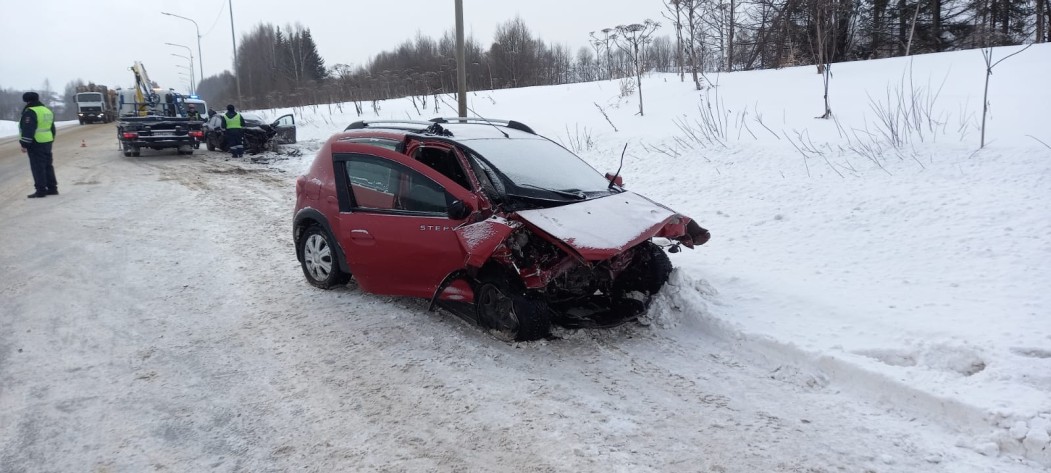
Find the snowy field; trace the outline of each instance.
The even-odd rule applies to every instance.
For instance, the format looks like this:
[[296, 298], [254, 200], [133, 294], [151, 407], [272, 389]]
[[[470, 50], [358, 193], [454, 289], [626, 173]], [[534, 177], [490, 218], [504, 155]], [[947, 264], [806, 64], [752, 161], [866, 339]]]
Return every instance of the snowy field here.
[[[997, 66], [990, 80], [986, 148], [979, 150], [985, 62], [978, 50], [833, 65], [830, 97], [834, 120], [814, 119], [823, 113], [822, 80], [813, 66], [707, 76], [715, 86], [698, 93], [673, 74], [651, 74], [643, 80], [644, 116], [638, 116], [638, 92], [622, 97], [620, 81], [469, 93], [469, 107], [477, 116], [519, 120], [577, 152], [601, 171], [615, 171], [623, 144], [628, 143], [622, 174], [628, 187], [693, 217], [712, 231], [712, 241], [700, 249], [671, 256], [679, 269], [651, 315], [654, 330], [674, 331], [680, 324], [701, 322], [721, 338], [737, 341], [762, 355], [770, 365], [802, 370], [820, 383], [838, 383], [918, 416], [929, 416], [964, 432], [959, 445], [988, 454], [1020, 455], [1051, 466], [1051, 215], [1051, 129], [1046, 118], [1051, 92], [1044, 80], [1051, 72], [1051, 45], [1037, 45]], [[360, 118], [351, 103], [262, 111], [272, 117], [291, 111], [297, 116], [304, 157], [277, 161], [273, 165], [296, 175], [304, 171], [316, 147], [332, 133], [359, 119], [421, 119], [455, 115], [455, 97], [441, 96], [437, 112], [431, 96], [425, 110], [421, 98], [381, 101], [376, 115], [368, 101]], [[1019, 49], [995, 49], [994, 61]]]
[[[600, 171], [615, 171], [627, 143], [622, 174], [627, 187], [693, 217], [713, 233], [709, 244], [670, 256], [677, 269], [642, 323], [606, 331], [557, 331], [558, 340], [506, 345], [422, 315], [421, 302], [307, 288], [290, 253], [291, 181], [306, 169], [323, 140], [360, 119], [420, 119], [456, 115], [453, 96], [432, 97], [365, 103], [360, 118], [351, 103], [259, 111], [272, 118], [294, 112], [300, 143], [242, 162], [200, 150], [201, 171], [172, 158], [121, 162], [112, 141], [97, 145], [124, 175], [78, 163], [80, 198], [40, 199], [62, 218], [84, 218], [83, 238], [62, 252], [78, 264], [58, 276], [98, 287], [76, 291], [79, 303], [55, 302], [70, 295], [41, 275], [0, 285], [12, 314], [27, 314], [22, 344], [43, 343], [49, 324], [62, 334], [62, 345], [115, 324], [105, 313], [120, 306], [136, 323], [112, 327], [113, 339], [75, 343], [78, 350], [106, 347], [88, 369], [58, 369], [75, 356], [0, 351], [0, 369], [22, 381], [33, 376], [11, 360], [36, 360], [63, 379], [98, 377], [83, 396], [46, 410], [44, 401], [74, 387], [42, 389], [27, 381], [0, 393], [0, 420], [38, 416], [54, 420], [44, 427], [0, 428], [0, 459], [23, 465], [72, 466], [99, 446], [132, 444], [113, 465], [163, 465], [226, 471], [341, 466], [351, 457], [362, 470], [510, 471], [506, 465], [530, 465], [515, 471], [1043, 471], [1051, 466], [1051, 135], [1046, 116], [1050, 103], [1051, 45], [1037, 45], [997, 66], [990, 81], [986, 147], [979, 150], [984, 63], [979, 50], [833, 65], [830, 99], [834, 120], [823, 120], [822, 83], [813, 66], [707, 76], [713, 85], [700, 92], [674, 74], [651, 74], [642, 79], [645, 116], [637, 115], [639, 92], [618, 81], [470, 93], [469, 106], [477, 116], [519, 120], [575, 151]], [[5, 232], [4, 271], [39, 265], [44, 257], [14, 253], [34, 241]], [[92, 410], [107, 384], [126, 391], [120, 414]], [[108, 266], [124, 266], [133, 279], [120, 292]], [[140, 241], [153, 242], [159, 232], [171, 241], [145, 254], [134, 252]], [[42, 218], [19, 201], [10, 211], [25, 221]], [[155, 436], [179, 447], [159, 454], [148, 447]], [[44, 462], [50, 439], [62, 438], [55, 463]], [[65, 310], [91, 315], [80, 322], [55, 322]], [[131, 212], [137, 198], [158, 210], [148, 217]], [[89, 192], [112, 180], [120, 199]], [[141, 411], [164, 418], [152, 425], [134, 424]], [[157, 180], [172, 195], [138, 193]], [[103, 375], [116, 369], [133, 370], [134, 382]], [[125, 253], [118, 264], [101, 255], [112, 246]], [[72, 433], [97, 428], [100, 438], [89, 442]], [[82, 408], [98, 416], [64, 423]], [[123, 337], [149, 340], [148, 347], [121, 343]], [[0, 122], [0, 136], [15, 134], [10, 122]], [[111, 235], [129, 217], [144, 220]], [[940, 444], [943, 430], [953, 438], [948, 450]], [[245, 243], [226, 254], [228, 241]], [[1019, 48], [1000, 48], [998, 59]]]
[[[18, 134], [18, 123], [14, 121], [4, 120], [0, 120], [0, 138], [8, 136], [13, 136]], [[70, 120], [68, 121], [59, 121], [55, 123], [57, 129], [59, 129], [79, 124], [77, 120]]]

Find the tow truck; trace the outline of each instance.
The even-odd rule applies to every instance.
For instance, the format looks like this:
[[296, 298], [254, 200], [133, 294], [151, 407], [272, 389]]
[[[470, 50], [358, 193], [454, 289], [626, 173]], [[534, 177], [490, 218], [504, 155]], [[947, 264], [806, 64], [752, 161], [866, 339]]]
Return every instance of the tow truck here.
[[187, 116], [186, 101], [187, 97], [171, 89], [165, 90], [156, 86], [156, 83], [150, 80], [145, 68], [141, 62], [135, 61], [131, 69], [135, 78], [135, 88], [118, 91], [118, 106], [119, 114], [117, 126], [118, 139], [125, 157], [139, 157], [143, 147], [155, 150], [176, 148], [179, 155], [191, 155], [203, 137], [203, 120], [194, 119]]

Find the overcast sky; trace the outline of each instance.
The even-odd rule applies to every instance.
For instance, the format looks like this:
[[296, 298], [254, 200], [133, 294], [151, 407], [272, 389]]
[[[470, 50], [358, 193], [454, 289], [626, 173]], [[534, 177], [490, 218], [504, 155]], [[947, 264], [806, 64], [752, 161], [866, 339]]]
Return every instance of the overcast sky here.
[[[58, 92], [70, 81], [78, 78], [114, 87], [134, 85], [129, 67], [137, 60], [142, 61], [152, 79], [162, 86], [184, 90], [188, 88], [187, 70], [188, 60], [171, 55], [194, 56], [194, 68], [198, 68], [197, 35], [191, 22], [161, 14], [167, 12], [193, 19], [199, 25], [205, 77], [232, 67], [231, 20], [227, 0], [42, 0], [38, 1], [6, 0], [0, 3], [0, 25], [6, 44], [0, 50], [0, 88], [39, 90], [46, 78]], [[360, 65], [383, 50], [390, 50], [419, 33], [437, 39], [446, 31], [454, 28], [454, 0], [363, 1], [359, 0], [233, 0], [233, 19], [238, 37], [264, 21], [280, 26], [297, 22], [310, 29], [327, 66], [342, 63]], [[549, 43], [562, 43], [574, 50], [588, 44], [588, 32], [611, 26], [639, 22], [647, 18], [661, 20], [662, 0], [525, 0], [518, 2], [498, 0], [464, 0], [466, 34], [487, 47], [498, 24], [519, 15], [535, 35]], [[191, 51], [166, 44], [175, 43], [191, 47]], [[672, 34], [665, 24], [663, 34]]]

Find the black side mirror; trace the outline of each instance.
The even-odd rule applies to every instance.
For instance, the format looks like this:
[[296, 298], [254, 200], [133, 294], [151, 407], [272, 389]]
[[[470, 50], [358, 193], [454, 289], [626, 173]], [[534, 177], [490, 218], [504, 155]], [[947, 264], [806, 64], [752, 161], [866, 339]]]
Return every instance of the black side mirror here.
[[453, 220], [462, 220], [466, 218], [471, 214], [472, 210], [467, 204], [460, 200], [453, 200], [448, 207], [448, 217]]

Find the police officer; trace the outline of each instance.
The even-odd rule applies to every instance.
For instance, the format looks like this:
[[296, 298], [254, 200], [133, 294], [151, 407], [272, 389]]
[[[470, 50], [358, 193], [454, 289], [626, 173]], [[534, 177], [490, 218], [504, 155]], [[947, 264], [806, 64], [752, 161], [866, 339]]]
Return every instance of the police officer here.
[[238, 158], [243, 157], [244, 153], [243, 136], [244, 121], [242, 116], [235, 111], [235, 106], [231, 104], [226, 106], [227, 112], [222, 117], [222, 127], [225, 131], [225, 135], [228, 148], [234, 158]]
[[195, 104], [188, 104], [187, 117], [192, 120], [198, 121], [202, 121], [202, 117], [199, 111], [196, 110]]
[[53, 164], [52, 147], [56, 134], [53, 112], [42, 104], [36, 92], [25, 92], [22, 98], [26, 104], [19, 122], [21, 147], [28, 155], [36, 192], [27, 196], [29, 198], [40, 198], [50, 195], [59, 195]]

